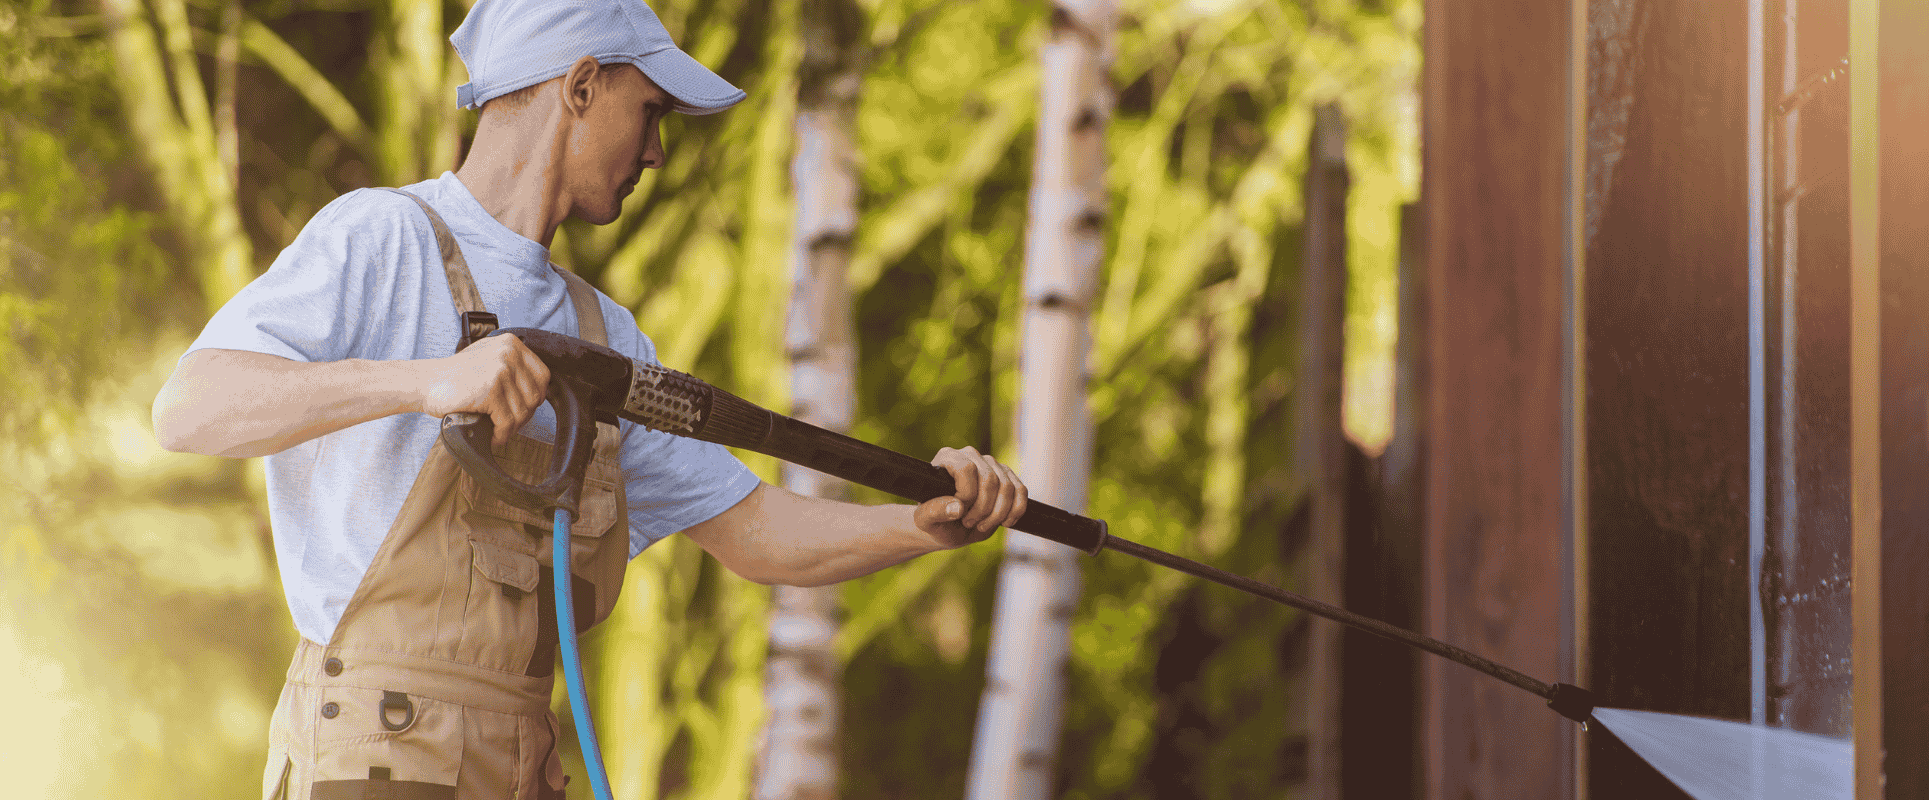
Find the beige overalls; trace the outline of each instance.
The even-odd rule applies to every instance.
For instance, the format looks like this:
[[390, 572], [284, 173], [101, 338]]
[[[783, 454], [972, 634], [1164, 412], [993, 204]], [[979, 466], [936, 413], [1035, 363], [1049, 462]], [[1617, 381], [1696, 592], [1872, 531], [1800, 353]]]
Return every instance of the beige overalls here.
[[[558, 722], [550, 709], [557, 638], [551, 572], [550, 520], [482, 493], [438, 440], [327, 646], [300, 640], [272, 719], [263, 797], [323, 800], [452, 800], [561, 797], [565, 779], [557, 752]], [[614, 606], [628, 559], [627, 518], [617, 428], [601, 423], [571, 542], [574, 608], [580, 628], [606, 619]], [[457, 312], [484, 310], [462, 253], [439, 215], [411, 194], [433, 223]], [[527, 484], [541, 481], [551, 456], [552, 446], [520, 435], [493, 453], [504, 469]], [[607, 343], [597, 295], [582, 279], [558, 268], [568, 286], [582, 339]]]

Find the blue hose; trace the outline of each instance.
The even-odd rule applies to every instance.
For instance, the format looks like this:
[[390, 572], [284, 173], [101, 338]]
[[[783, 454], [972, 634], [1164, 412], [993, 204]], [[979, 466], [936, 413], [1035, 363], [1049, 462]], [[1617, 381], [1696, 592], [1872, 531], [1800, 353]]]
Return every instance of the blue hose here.
[[567, 691], [583, 757], [595, 797], [599, 800], [612, 800], [612, 795], [587, 701], [576, 631], [570, 568], [570, 514], [558, 507], [554, 512], [553, 541], [553, 566], [559, 640]]

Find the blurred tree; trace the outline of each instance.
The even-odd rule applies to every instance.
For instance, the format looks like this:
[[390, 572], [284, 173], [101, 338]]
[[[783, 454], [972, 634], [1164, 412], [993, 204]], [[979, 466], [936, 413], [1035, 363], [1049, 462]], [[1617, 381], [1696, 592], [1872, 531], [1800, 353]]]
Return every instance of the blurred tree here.
[[108, 121], [117, 118], [115, 93], [111, 89], [112, 61], [98, 39], [78, 35], [86, 27], [55, 15], [48, 0], [0, 6], [0, 150], [8, 155], [0, 161], [0, 329], [0, 398], [0, 440], [31, 446], [69, 433], [82, 405], [119, 367], [113, 342], [147, 334], [165, 316], [166, 267], [161, 249], [151, 242], [160, 220], [129, 203], [138, 182], [121, 167], [129, 146]]
[[[116, 65], [115, 79], [124, 114], [139, 134], [134, 142], [157, 179], [167, 210], [177, 229], [186, 235], [183, 257], [194, 267], [209, 314], [254, 276], [252, 242], [243, 234], [237, 200], [237, 164], [227, 159], [236, 156], [233, 103], [234, 41], [238, 36], [238, 25], [224, 25], [219, 34], [224, 57], [217, 65], [220, 108], [212, 108], [202, 66], [194, 50], [194, 32], [185, 0], [156, 0], [150, 8], [138, 0], [100, 0]], [[227, 126], [217, 131], [217, 119]]]
[[[1110, 205], [1106, 187], [1107, 125], [1115, 101], [1110, 79], [1116, 8], [1110, 0], [1057, 0], [1052, 11], [1050, 40], [1041, 51], [1041, 102], [1026, 237], [1018, 458], [1034, 497], [1078, 514], [1086, 509], [1091, 467], [1091, 424], [1085, 372], [1091, 347], [1090, 313], [1105, 252]], [[1076, 551], [1026, 533], [1007, 534], [994, 614], [988, 678], [974, 737], [967, 797], [976, 800], [1040, 800], [1054, 795], [1072, 617], [1079, 602], [1082, 563]]]
[[[847, 275], [857, 210], [857, 158], [853, 119], [862, 76], [864, 11], [850, 0], [812, 0], [803, 4], [801, 30], [803, 48], [791, 172], [797, 215], [791, 254], [791, 296], [785, 346], [791, 373], [791, 414], [802, 420], [840, 433], [849, 432], [855, 412], [855, 333]], [[834, 647], [841, 609], [841, 586], [774, 587], [765, 695], [770, 711], [761, 738], [756, 795], [761, 800], [828, 800], [837, 796], [841, 664]], [[787, 463], [782, 468], [784, 487], [811, 496], [845, 500], [849, 491], [841, 480]]]

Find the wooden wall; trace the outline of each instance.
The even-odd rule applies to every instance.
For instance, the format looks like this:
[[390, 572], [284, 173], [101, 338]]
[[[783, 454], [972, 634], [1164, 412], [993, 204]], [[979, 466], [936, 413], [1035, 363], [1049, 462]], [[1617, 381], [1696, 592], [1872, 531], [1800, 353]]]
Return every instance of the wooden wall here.
[[[1859, 747], [1885, 750], [1886, 797], [1929, 797], [1929, 580], [1929, 359], [1929, 70], [1929, 5], [1916, 0], [1879, 1], [1879, 170], [1852, 169], [1838, 63], [1849, 4], [1836, 0], [1709, 3], [1696, 0], [1428, 0], [1425, 41], [1423, 205], [1429, 326], [1423, 599], [1425, 631], [1550, 681], [1564, 680], [1563, 647], [1582, 655], [1579, 678], [1608, 705], [1745, 720], [1764, 712], [1772, 725], [1847, 735], [1847, 674], [1879, 677], [1879, 699], [1853, 708]], [[1427, 798], [1589, 797], [1593, 800], [1684, 797], [1610, 736], [1589, 733], [1582, 765], [1562, 743], [1573, 729], [1530, 696], [1435, 659], [1422, 660], [1424, 788]], [[1879, 176], [1880, 324], [1880, 563], [1879, 602], [1857, 609], [1858, 631], [1879, 617], [1880, 661], [1850, 663], [1845, 628], [1850, 503], [1848, 349], [1868, 333], [1850, 311], [1848, 173]], [[1751, 622], [1750, 526], [1762, 533], [1762, 628]], [[1578, 363], [1564, 362], [1563, 323], [1579, 326]], [[1763, 40], [1750, 44], [1751, 6], [1761, 14]], [[1583, 276], [1573, 299], [1562, 294], [1570, 269]], [[1573, 542], [1582, 574], [1570, 575], [1564, 545]], [[1564, 620], [1564, 601], [1578, 601], [1579, 614]], [[1586, 112], [1571, 126], [1572, 100]]]
[[[1430, 426], [1426, 467], [1424, 632], [1546, 680], [1559, 680], [1563, 580], [1562, 306], [1569, 5], [1545, 0], [1430, 0], [1426, 6], [1423, 164], [1430, 346], [1427, 411]], [[1423, 658], [1423, 749], [1426, 755], [1426, 797], [1457, 800], [1565, 797], [1569, 752], [1562, 739], [1573, 726], [1531, 695], [1441, 659]]]

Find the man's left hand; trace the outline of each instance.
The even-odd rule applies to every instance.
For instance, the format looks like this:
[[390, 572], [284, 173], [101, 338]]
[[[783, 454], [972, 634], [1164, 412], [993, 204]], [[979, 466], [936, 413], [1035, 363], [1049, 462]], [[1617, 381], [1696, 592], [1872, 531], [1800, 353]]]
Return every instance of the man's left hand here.
[[938, 497], [920, 504], [914, 513], [914, 520], [918, 528], [946, 548], [954, 548], [984, 540], [999, 527], [1021, 519], [1027, 510], [1027, 489], [1010, 468], [968, 446], [962, 449], [942, 448], [931, 463], [946, 469], [957, 483], [954, 496]]

